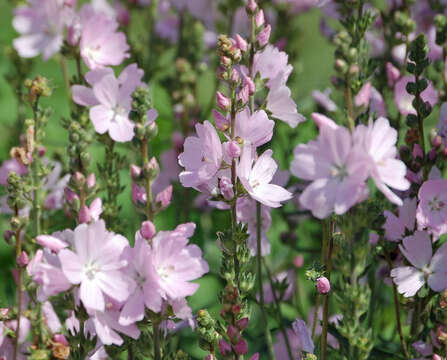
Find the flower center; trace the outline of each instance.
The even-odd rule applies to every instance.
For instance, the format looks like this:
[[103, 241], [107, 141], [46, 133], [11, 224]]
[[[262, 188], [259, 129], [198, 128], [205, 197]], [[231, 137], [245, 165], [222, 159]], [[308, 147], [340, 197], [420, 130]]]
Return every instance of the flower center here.
[[163, 266], [157, 267], [157, 273], [161, 279], [166, 280], [174, 270], [174, 266], [170, 265], [166, 266]]
[[99, 270], [98, 266], [93, 262], [90, 262], [84, 266], [84, 273], [86, 277], [90, 280], [92, 280], [94, 279], [96, 274]]
[[335, 178], [336, 178], [340, 181], [343, 181], [349, 174], [345, 166], [346, 165], [334, 165], [330, 170], [330, 175]]
[[429, 200], [429, 204], [431, 211], [440, 211], [444, 208], [445, 204], [442, 200], [439, 199], [435, 196], [430, 202]]

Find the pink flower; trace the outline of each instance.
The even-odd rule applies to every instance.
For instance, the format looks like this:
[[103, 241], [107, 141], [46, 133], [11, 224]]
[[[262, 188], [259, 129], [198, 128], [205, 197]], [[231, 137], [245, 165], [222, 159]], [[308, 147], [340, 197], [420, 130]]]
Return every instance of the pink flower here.
[[438, 133], [444, 140], [445, 143], [447, 139], [447, 103], [443, 103], [440, 110], [439, 118], [437, 127], [438, 129]]
[[118, 142], [126, 142], [131, 140], [134, 135], [134, 124], [129, 118], [129, 113], [131, 109], [131, 94], [137, 87], [142, 85], [141, 80], [143, 75], [143, 71], [137, 68], [137, 64], [131, 64], [124, 69], [118, 78], [116, 78], [111, 68], [91, 70], [85, 77], [91, 88], [75, 84], [72, 88], [74, 102], [83, 106], [91, 106], [90, 113], [90, 118], [96, 131], [100, 134], [108, 132], [111, 138]]
[[388, 85], [391, 89], [393, 87], [397, 80], [399, 80], [400, 76], [400, 72], [392, 63], [388, 62], [386, 64], [386, 70]]
[[13, 25], [15, 29], [21, 36], [13, 40], [13, 45], [21, 57], [28, 58], [35, 57], [41, 53], [44, 60], [48, 60], [53, 55], [59, 51], [63, 42], [63, 35], [64, 27], [73, 15], [71, 9], [66, 8], [61, 1], [55, 0], [30, 0], [28, 6], [21, 6], [15, 9], [14, 14]]
[[259, 33], [257, 37], [257, 41], [258, 41], [260, 46], [262, 47], [267, 45], [270, 38], [271, 30], [271, 25], [269, 24], [266, 26], [265, 26], [263, 30]]
[[417, 202], [417, 198], [407, 198], [403, 201], [403, 205], [398, 209], [399, 213], [398, 217], [388, 210], [384, 211], [384, 215], [386, 219], [384, 226], [385, 234], [385, 238], [390, 241], [398, 241], [404, 237], [407, 231], [413, 232], [415, 226], [415, 222]]
[[294, 333], [298, 336], [299, 341], [301, 345], [302, 350], [309, 353], [313, 353], [314, 351], [314, 344], [311, 337], [308, 329], [307, 329], [305, 321], [301, 319], [296, 319], [293, 323], [292, 325]]
[[[394, 90], [394, 99], [400, 113], [405, 116], [409, 114], [417, 114], [413, 107], [412, 103], [414, 96], [407, 93], [406, 88], [407, 83], [414, 80], [414, 78], [409, 76], [403, 76], [400, 80], [396, 82]], [[421, 97], [424, 102], [428, 101], [433, 107], [438, 101], [438, 95], [432, 83], [428, 81], [428, 87], [422, 92]]]
[[270, 183], [278, 167], [277, 163], [272, 159], [272, 150], [267, 150], [254, 162], [253, 153], [251, 146], [244, 146], [241, 158], [237, 169], [237, 173], [240, 180], [245, 189], [253, 199], [254, 199], [269, 207], [280, 207], [282, 202], [291, 199], [293, 195], [282, 187]]
[[62, 177], [62, 166], [60, 162], [55, 161], [50, 164], [54, 167], [51, 172], [48, 176], [44, 178], [43, 189], [47, 191], [48, 195], [46, 196], [44, 204], [45, 208], [50, 209], [62, 209], [64, 201], [64, 193], [65, 189], [68, 184], [70, 179], [69, 173]]
[[402, 253], [412, 266], [399, 267], [392, 269], [391, 276], [398, 287], [398, 291], [406, 297], [414, 296], [423, 285], [427, 282], [431, 289], [437, 292], [441, 292], [447, 288], [447, 244], [442, 245], [432, 257], [432, 242], [430, 236], [427, 232], [417, 231], [411, 236], [405, 237], [399, 247]]
[[124, 250], [128, 245], [128, 241], [120, 235], [108, 232], [102, 219], [98, 221], [90, 224], [82, 224], [76, 227], [74, 231], [74, 250], [63, 249], [57, 254], [60, 260], [63, 273], [73, 285], [80, 285], [80, 298], [86, 308], [92, 310], [105, 311], [105, 294], [118, 301], [125, 301], [129, 295], [130, 285], [129, 279], [123, 274], [122, 269], [127, 265], [127, 261], [122, 259], [122, 254]]
[[362, 87], [357, 95], [354, 100], [356, 106], [360, 107], [364, 106], [365, 107], [369, 107], [370, 113], [375, 113], [379, 116], [386, 116], [387, 112], [386, 111], [385, 103], [382, 96], [377, 89], [372, 86], [371, 82], [367, 82]]
[[447, 180], [441, 179], [436, 180], [429, 180], [423, 183], [418, 193], [419, 203], [416, 213], [416, 217], [419, 230], [425, 229], [437, 237], [447, 232]]
[[280, 79], [280, 84], [283, 85], [286, 83], [293, 69], [292, 65], [288, 64], [288, 55], [284, 52], [278, 50], [275, 46], [271, 45], [267, 45], [262, 52], [257, 52], [254, 57], [253, 69], [253, 73], [255, 74], [259, 73], [261, 80], [268, 80], [266, 84], [271, 89], [274, 80], [277, 76], [281, 74]]
[[83, 21], [80, 42], [80, 52], [81, 56], [88, 67], [93, 70], [99, 68], [112, 65], [115, 66], [120, 65], [129, 55], [127, 52], [129, 49], [124, 33], [117, 32], [119, 24], [114, 20], [101, 13], [96, 13]]
[[371, 121], [368, 126], [362, 125], [358, 125], [354, 133], [354, 141], [362, 147], [368, 156], [369, 168], [369, 173], [379, 190], [392, 202], [400, 206], [403, 204], [401, 199], [391, 191], [389, 187], [402, 191], [407, 190], [410, 186], [409, 181], [405, 178], [406, 174], [406, 165], [400, 160], [396, 159], [397, 155], [397, 150], [396, 146], [397, 140], [397, 131], [391, 127], [387, 119], [381, 117], [373, 123]]
[[304, 116], [298, 113], [296, 104], [291, 97], [291, 90], [283, 83], [284, 73], [279, 73], [271, 82], [270, 90], [267, 96], [267, 104], [266, 109], [270, 112], [272, 117], [283, 121], [289, 124], [293, 128], [297, 126], [300, 123], [306, 120]]
[[343, 214], [355, 204], [362, 201], [369, 195], [365, 182], [368, 175], [368, 164], [363, 151], [359, 146], [354, 144], [350, 133], [346, 128], [337, 126], [333, 121], [325, 117], [326, 121], [320, 124], [320, 133], [316, 141], [311, 141], [307, 144], [299, 144], [294, 151], [294, 159], [291, 166], [291, 173], [304, 180], [313, 181], [304, 191], [299, 198], [300, 204], [305, 208], [311, 210], [314, 216], [322, 219], [326, 217], [332, 212]]
[[312, 96], [315, 101], [327, 111], [329, 112], [333, 112], [337, 110], [337, 106], [330, 98], [331, 90], [332, 89], [328, 88], [323, 91], [315, 90], [312, 92]]
[[102, 207], [102, 202], [101, 198], [95, 198], [92, 202], [89, 208], [86, 204], [80, 209], [79, 214], [79, 222], [82, 223], [88, 223], [92, 221], [98, 221], [100, 216], [101, 215], [103, 210]]
[[211, 180], [217, 173], [221, 166], [223, 155], [222, 146], [218, 135], [215, 129], [209, 121], [205, 121], [204, 124], [196, 124], [196, 131], [198, 136], [190, 136], [186, 138], [184, 145], [184, 152], [178, 156], [179, 164], [185, 168], [179, 175], [180, 181], [184, 187], [196, 187]]
[[274, 121], [269, 119], [264, 110], [257, 111], [251, 114], [248, 108], [244, 108], [241, 112], [238, 112], [236, 116], [235, 135], [244, 140], [244, 144], [250, 144], [256, 147], [258, 147], [270, 141], [273, 135]]

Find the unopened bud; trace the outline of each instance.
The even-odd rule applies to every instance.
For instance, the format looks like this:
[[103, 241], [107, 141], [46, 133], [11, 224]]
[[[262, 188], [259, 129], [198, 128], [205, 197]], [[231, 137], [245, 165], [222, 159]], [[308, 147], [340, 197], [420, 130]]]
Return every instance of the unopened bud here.
[[242, 105], [244, 105], [248, 102], [249, 98], [249, 88], [247, 85], [243, 87], [238, 94], [237, 97], [238, 100], [241, 101]]
[[244, 86], [247, 86], [249, 91], [249, 95], [253, 95], [255, 93], [256, 89], [254, 81], [248, 76], [247, 75], [243, 75], [243, 82]]
[[28, 254], [24, 251], [22, 251], [19, 255], [16, 260], [18, 265], [21, 267], [25, 267], [29, 262], [29, 258]]
[[258, 7], [258, 6], [255, 0], [249, 0], [248, 2], [247, 9], [252, 13], [254, 13]]
[[223, 115], [218, 111], [214, 109], [213, 110], [213, 115], [214, 119], [217, 129], [223, 132], [227, 130], [229, 127], [229, 123], [230, 125], [228, 118]]
[[301, 268], [304, 264], [304, 259], [302, 255], [300, 254], [296, 256], [295, 257], [293, 260], [293, 265], [297, 268]]
[[133, 180], [138, 180], [140, 178], [141, 174], [141, 168], [139, 166], [132, 164], [130, 166], [131, 176]]
[[91, 189], [92, 188], [96, 185], [96, 178], [94, 173], [92, 173], [87, 177], [86, 182], [87, 187]]
[[143, 170], [145, 175], [146, 176], [147, 176], [151, 179], [155, 179], [158, 175], [160, 171], [159, 165], [158, 162], [155, 157], [152, 157], [148, 163], [146, 164], [145, 165]]
[[228, 155], [232, 158], [236, 158], [240, 156], [241, 152], [240, 146], [234, 141], [230, 141], [228, 145]]
[[256, 26], [259, 28], [260, 27], [265, 23], [264, 13], [262, 9], [258, 11], [255, 17]]
[[156, 230], [154, 224], [150, 221], [144, 221], [141, 226], [140, 232], [143, 237], [148, 240], [153, 238], [156, 232]]
[[269, 41], [271, 33], [271, 27], [269, 23], [259, 34], [258, 33], [257, 40], [259, 42], [260, 47], [266, 46]]
[[247, 342], [243, 339], [242, 339], [235, 345], [234, 346], [234, 350], [237, 355], [243, 355], [247, 353], [248, 349]]
[[220, 92], [218, 90], [216, 93], [217, 106], [218, 104], [219, 108], [225, 111], [229, 111], [229, 110], [231, 106], [231, 100]]
[[321, 278], [317, 279], [317, 289], [320, 294], [327, 294], [330, 290], [331, 287], [330, 284], [329, 280], [325, 277], [319, 277]]
[[246, 52], [248, 50], [248, 46], [247, 41], [238, 34], [236, 34], [235, 39], [236, 43], [236, 47], [242, 51], [242, 52]]
[[244, 330], [248, 327], [249, 321], [248, 316], [237, 321], [237, 326], [241, 332], [242, 331]]
[[83, 206], [82, 206], [79, 212], [78, 219], [79, 223], [89, 223], [92, 219], [91, 213], [89, 208], [85, 205]]
[[225, 200], [229, 200], [233, 199], [234, 196], [233, 185], [230, 179], [226, 177], [222, 177], [220, 180], [219, 184], [221, 193]]

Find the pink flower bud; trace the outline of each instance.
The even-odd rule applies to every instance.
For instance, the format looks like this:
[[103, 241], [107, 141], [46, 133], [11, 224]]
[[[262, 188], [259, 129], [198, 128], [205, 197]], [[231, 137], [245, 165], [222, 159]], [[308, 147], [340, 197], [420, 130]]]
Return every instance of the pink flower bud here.
[[301, 268], [304, 264], [304, 259], [302, 255], [300, 254], [296, 256], [295, 257], [293, 260], [293, 265], [297, 268]]
[[119, 23], [123, 26], [127, 26], [129, 24], [130, 20], [130, 15], [128, 11], [125, 7], [118, 3], [116, 4], [119, 4], [116, 9], [117, 15], [117, 19]]
[[227, 67], [231, 65], [231, 59], [229, 57], [223, 56], [222, 56], [220, 61], [221, 65]]
[[227, 200], [229, 200], [233, 199], [234, 195], [233, 186], [230, 179], [226, 177], [222, 177], [219, 183], [222, 196]]
[[247, 41], [238, 34], [237, 33], [235, 37], [236, 43], [236, 47], [242, 51], [242, 52], [246, 52], [248, 50], [248, 46]]
[[241, 155], [241, 151], [240, 147], [237, 142], [233, 141], [230, 141], [228, 145], [228, 155], [232, 158], [236, 158], [240, 156]]
[[413, 183], [418, 184], [420, 184], [422, 181], [420, 177], [415, 173], [410, 170], [407, 169], [406, 178], [408, 180]]
[[217, 360], [212, 354], [208, 354], [207, 356], [206, 354], [205, 360]]
[[249, 91], [249, 95], [253, 95], [255, 93], [256, 89], [254, 81], [248, 76], [244, 74], [243, 77], [243, 82], [244, 86], [247, 86]]
[[221, 339], [219, 341], [219, 347], [220, 353], [224, 356], [225, 356], [229, 353], [231, 353], [232, 349], [231, 347], [225, 340]]
[[94, 173], [92, 173], [87, 177], [86, 182], [87, 187], [91, 189], [92, 188], [96, 185], [96, 178]]
[[139, 166], [132, 164], [130, 166], [131, 176], [133, 180], [137, 180], [141, 175], [141, 168]]
[[83, 174], [79, 172], [77, 172], [72, 175], [73, 182], [74, 181], [77, 185], [81, 185], [84, 184], [85, 178]]
[[240, 330], [235, 327], [231, 325], [228, 325], [226, 333], [230, 339], [231, 343], [235, 344], [240, 340], [241, 336], [239, 331]]
[[429, 151], [428, 156], [430, 161], [434, 161], [436, 159], [437, 155], [437, 149], [433, 148]]
[[320, 277], [317, 281], [317, 289], [320, 294], [327, 294], [330, 290], [330, 284], [329, 280], [325, 277]]
[[369, 104], [371, 96], [371, 91], [372, 87], [371, 82], [366, 82], [362, 87], [356, 96], [355, 95], [354, 102], [357, 107], [365, 106], [366, 108]]
[[92, 219], [91, 212], [90, 214], [90, 210], [85, 204], [80, 210], [78, 216], [78, 221], [81, 223], [89, 223]]
[[176, 150], [180, 152], [182, 149], [184, 143], [184, 139], [181, 133], [177, 132], [176, 131], [173, 135], [173, 143]]
[[271, 27], [272, 26], [268, 25], [258, 34], [257, 38], [257, 42], [258, 40], [260, 46], [262, 47], [268, 44], [270, 37], [271, 31]]
[[37, 153], [39, 157], [43, 157], [46, 153], [46, 149], [45, 147], [41, 145], [41, 146], [38, 147]]
[[247, 353], [248, 349], [248, 347], [246, 341], [243, 339], [242, 339], [234, 346], [234, 350], [237, 355], [243, 355]]
[[231, 77], [230, 78], [233, 83], [238, 83], [240, 80], [240, 76], [238, 71], [234, 68], [233, 68], [231, 73]]
[[379, 239], [379, 235], [375, 233], [371, 232], [369, 236], [369, 242], [371, 245], [375, 245], [377, 244]]
[[236, 324], [240, 331], [241, 331], [245, 330], [248, 326], [249, 322], [249, 319], [246, 317], [239, 320], [238, 320]]
[[223, 115], [218, 111], [214, 109], [213, 110], [213, 115], [214, 119], [217, 129], [221, 131], [225, 131], [227, 130], [229, 126], [229, 122], [228, 118]]
[[432, 360], [443, 360], [442, 357], [437, 354], [433, 354]]
[[36, 237], [36, 239], [37, 243], [43, 247], [47, 248], [52, 251], [56, 253], [58, 253], [61, 249], [65, 248], [69, 245], [68, 244], [61, 240], [55, 237], [48, 235], [40, 235]]
[[69, 45], [73, 46], [73, 47], [78, 45], [80, 39], [81, 33], [81, 24], [78, 22], [74, 22], [72, 25], [68, 26], [67, 31], [67, 41]]
[[4, 238], [7, 243], [12, 237], [14, 233], [10, 230], [5, 230], [4, 233]]
[[170, 185], [167, 187], [159, 193], [157, 194], [156, 198], [156, 202], [161, 204], [161, 209], [163, 209], [167, 207], [171, 202], [173, 189], [172, 185]]
[[156, 232], [156, 230], [154, 224], [150, 221], [144, 221], [141, 226], [140, 232], [142, 236], [146, 239], [152, 239], [154, 236]]
[[21, 267], [25, 267], [29, 262], [29, 258], [28, 254], [24, 251], [22, 251], [18, 257], [17, 260], [17, 264]]
[[216, 94], [217, 106], [218, 104], [219, 108], [225, 111], [229, 111], [229, 110], [231, 106], [231, 100], [221, 93], [222, 92], [217, 91]]
[[10, 309], [8, 308], [0, 308], [0, 316], [3, 317], [7, 317], [10, 311]]
[[77, 198], [79, 199], [78, 195], [73, 192], [70, 188], [66, 187], [64, 190], [65, 197], [67, 201], [71, 204]]
[[418, 144], [414, 144], [413, 149], [413, 154], [412, 152], [413, 158], [413, 159], [417, 159], [418, 158], [422, 159], [424, 156], [421, 146]]
[[68, 342], [63, 334], [55, 334], [53, 337], [53, 341], [57, 343], [59, 343], [65, 346], [69, 346]]
[[438, 135], [434, 136], [431, 142], [431, 145], [436, 148], [440, 147], [442, 144], [442, 138]]
[[246, 85], [240, 90], [237, 96], [237, 99], [241, 101], [244, 105], [248, 102], [249, 98], [249, 87]]
[[259, 353], [255, 353], [249, 360], [259, 360]]
[[396, 82], [400, 77], [400, 71], [389, 62], [387, 62], [386, 66], [386, 70], [388, 85], [392, 88]]
[[247, 7], [252, 13], [258, 8], [258, 6], [255, 0], [249, 0]]
[[256, 25], [258, 28], [262, 26], [265, 22], [264, 13], [262, 9], [256, 14], [255, 19]]

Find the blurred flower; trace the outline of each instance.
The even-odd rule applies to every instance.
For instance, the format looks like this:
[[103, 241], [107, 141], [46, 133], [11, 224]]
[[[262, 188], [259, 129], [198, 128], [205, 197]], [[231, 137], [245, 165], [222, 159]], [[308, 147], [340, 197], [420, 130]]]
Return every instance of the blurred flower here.
[[428, 232], [433, 234], [437, 237], [447, 232], [447, 180], [441, 179], [437, 180], [429, 180], [423, 183], [419, 190], [418, 196], [419, 200], [419, 204], [417, 208], [416, 215], [419, 230], [427, 229]]

